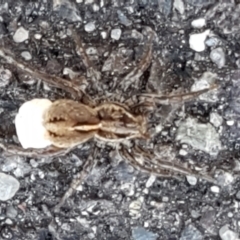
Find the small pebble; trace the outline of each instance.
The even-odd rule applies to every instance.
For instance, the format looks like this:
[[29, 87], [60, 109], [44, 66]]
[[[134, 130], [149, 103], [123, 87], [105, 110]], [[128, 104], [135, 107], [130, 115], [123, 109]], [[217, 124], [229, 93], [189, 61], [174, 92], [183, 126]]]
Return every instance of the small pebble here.
[[136, 201], [132, 201], [129, 206], [129, 212], [130, 216], [137, 218], [140, 217], [141, 213], [140, 212], [142, 204], [140, 200], [134, 200]]
[[189, 44], [190, 44], [190, 48], [197, 52], [201, 52], [205, 50], [206, 46], [205, 45], [205, 41], [210, 32], [210, 30], [207, 30], [201, 33], [193, 34], [190, 35]]
[[45, 175], [44, 172], [39, 170], [38, 173], [40, 179], [44, 179]]
[[170, 199], [166, 196], [163, 196], [162, 198], [162, 202], [168, 202], [169, 200]]
[[181, 0], [174, 0], [174, 5], [173, 5], [176, 10], [181, 14], [184, 14], [185, 9], [184, 4], [185, 3]]
[[34, 37], [36, 40], [40, 40], [42, 37], [42, 35], [40, 34], [35, 34]]
[[194, 210], [191, 211], [191, 216], [194, 218], [199, 218], [201, 215], [198, 211]]
[[11, 219], [7, 218], [5, 221], [6, 224], [11, 225], [13, 224], [13, 221]]
[[211, 113], [210, 114], [210, 122], [216, 127], [222, 126], [221, 125], [223, 121], [222, 117], [217, 113], [213, 112]]
[[119, 40], [121, 36], [122, 30], [120, 29], [113, 29], [111, 32], [111, 38], [115, 40]]
[[105, 39], [107, 38], [107, 32], [105, 31], [103, 31], [100, 33], [102, 38]]
[[94, 0], [85, 0], [85, 4], [87, 5], [88, 4], [93, 4], [94, 2]]
[[234, 124], [234, 120], [229, 120], [225, 123], [229, 126], [233, 126]]
[[95, 12], [99, 11], [100, 8], [98, 7], [100, 6], [94, 3], [93, 6], [93, 11]]
[[135, 240], [157, 240], [158, 236], [158, 235], [152, 232], [146, 230], [145, 228], [141, 227], [135, 227], [132, 231], [132, 238]]
[[28, 31], [22, 27], [21, 27], [19, 28], [18, 28], [13, 36], [13, 40], [17, 43], [19, 43], [23, 42], [29, 38], [29, 31]]
[[6, 213], [7, 217], [11, 218], [12, 219], [13, 219], [17, 216], [18, 212], [12, 205], [11, 205], [7, 207]]
[[30, 53], [30, 52], [27, 51], [23, 51], [21, 54], [22, 57], [27, 61], [31, 60], [32, 58], [32, 57]]
[[230, 230], [228, 225], [227, 224], [223, 226], [222, 226], [219, 231], [219, 233], [221, 240], [238, 240], [238, 234], [231, 230]]
[[237, 59], [236, 62], [237, 67], [240, 68], [240, 59]]
[[156, 178], [156, 176], [152, 175], [151, 175], [147, 181], [146, 184], [146, 188], [147, 188], [151, 187], [154, 182], [155, 182]]
[[239, 200], [240, 200], [240, 189], [236, 194], [236, 199]]
[[206, 20], [203, 18], [198, 18], [200, 19], [196, 19], [191, 22], [192, 27], [197, 28], [201, 28], [205, 26], [206, 24]]
[[197, 183], [197, 178], [193, 176], [186, 176], [187, 180], [190, 185], [196, 185]]
[[218, 68], [222, 68], [225, 64], [226, 61], [225, 54], [222, 48], [218, 47], [220, 48], [213, 49], [210, 54], [210, 58], [214, 64], [215, 63], [218, 67]]
[[126, 196], [133, 196], [135, 192], [134, 184], [127, 182], [128, 183], [123, 183], [120, 188], [124, 193]]
[[219, 193], [220, 192], [220, 188], [217, 186], [213, 186], [210, 188], [213, 193]]
[[87, 32], [93, 32], [96, 28], [95, 23], [94, 22], [90, 22], [86, 24], [85, 23], [84, 30]]
[[183, 149], [180, 149], [179, 154], [179, 155], [184, 156], [185, 156], [189, 153], [185, 150]]
[[4, 87], [8, 85], [9, 84], [12, 77], [12, 74], [8, 69], [0, 68], [0, 87]]
[[203, 236], [201, 232], [193, 225], [186, 225], [181, 234], [180, 240], [202, 240], [203, 238]]
[[132, 25], [132, 21], [127, 18], [122, 11], [118, 10], [117, 12], [119, 20], [120, 20], [121, 24], [125, 25], [123, 26], [128, 26]]
[[0, 200], [2, 201], [6, 201], [10, 199], [15, 195], [18, 190], [20, 186], [20, 184], [17, 179], [16, 179], [10, 175], [8, 175], [4, 173], [0, 173]]
[[220, 42], [220, 40], [216, 37], [212, 37], [210, 38], [205, 41], [205, 44], [210, 47], [216, 47]]

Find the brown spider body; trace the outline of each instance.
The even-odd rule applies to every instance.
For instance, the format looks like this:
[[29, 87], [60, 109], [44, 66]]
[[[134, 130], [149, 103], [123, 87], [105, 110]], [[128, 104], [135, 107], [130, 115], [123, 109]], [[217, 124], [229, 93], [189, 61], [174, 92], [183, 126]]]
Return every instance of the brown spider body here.
[[[162, 104], [174, 104], [191, 100], [212, 89], [216, 88], [216, 84], [199, 91], [174, 95], [158, 95], [150, 93], [139, 94], [135, 95], [137, 102], [132, 102], [133, 96], [127, 100], [116, 103], [111, 102], [107, 96], [104, 103], [96, 102], [85, 93], [86, 86], [64, 79], [46, 74], [45, 72], [39, 71], [15, 59], [12, 54], [4, 48], [0, 48], [0, 55], [5, 61], [32, 76], [40, 79], [46, 83], [58, 88], [68, 91], [76, 100], [68, 100], [64, 99], [55, 101], [45, 113], [44, 118], [44, 125], [48, 132], [48, 137], [54, 146], [43, 150], [29, 149], [25, 150], [15, 145], [12, 146], [0, 143], [0, 147], [7, 153], [32, 157], [52, 157], [65, 154], [75, 147], [92, 139], [99, 140], [108, 143], [116, 143], [123, 148], [117, 149], [128, 162], [137, 169], [161, 177], [173, 177], [172, 172], [183, 175], [193, 175], [204, 178], [209, 181], [214, 181], [210, 174], [206, 173], [199, 173], [190, 167], [186, 167], [179, 163], [164, 160], [157, 158], [153, 151], [147, 151], [140, 148], [137, 144], [133, 145], [131, 149], [124, 147], [125, 140], [138, 139], [151, 139], [151, 135], [148, 131], [148, 114], [144, 111], [137, 111], [138, 107], [149, 108], [155, 108], [155, 102]], [[156, 33], [151, 29], [146, 27], [147, 35], [146, 50], [139, 64], [132, 69], [120, 82], [117, 86], [124, 92], [129, 88], [138, 88], [138, 81], [150, 64], [152, 57], [152, 42]], [[89, 173], [96, 163], [97, 158], [90, 156], [83, 164], [81, 173], [78, 174], [68, 190], [55, 208], [56, 211], [64, 204], [65, 200], [71, 196], [79, 185]], [[94, 67], [91, 63], [87, 55], [80, 38], [73, 32], [73, 38], [77, 46], [77, 52], [82, 58], [84, 64], [87, 70], [87, 75], [96, 82], [92, 85], [97, 86], [101, 74]], [[78, 101], [80, 98], [82, 103]]]
[[75, 101], [62, 99], [54, 102], [49, 109], [45, 112], [44, 119], [44, 125], [49, 134], [48, 137], [50, 139], [54, 146], [61, 148], [71, 148], [81, 144], [93, 138], [99, 139], [106, 142], [118, 142], [135, 138], [146, 138], [147, 134], [146, 121], [145, 116], [132, 114], [129, 110], [115, 103], [104, 103], [97, 107], [93, 108]]

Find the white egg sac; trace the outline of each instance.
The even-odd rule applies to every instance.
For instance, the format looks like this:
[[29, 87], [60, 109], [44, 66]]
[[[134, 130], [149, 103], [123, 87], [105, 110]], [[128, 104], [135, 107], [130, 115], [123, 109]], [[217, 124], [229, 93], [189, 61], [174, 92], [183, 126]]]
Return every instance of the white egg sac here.
[[16, 114], [15, 122], [16, 130], [18, 138], [21, 144], [24, 149], [31, 148], [43, 148], [47, 147], [51, 145], [51, 143], [47, 138], [47, 132], [43, 125], [43, 120], [44, 112], [50, 107], [52, 103], [50, 100], [46, 99], [34, 99], [24, 103], [20, 108], [17, 115]]

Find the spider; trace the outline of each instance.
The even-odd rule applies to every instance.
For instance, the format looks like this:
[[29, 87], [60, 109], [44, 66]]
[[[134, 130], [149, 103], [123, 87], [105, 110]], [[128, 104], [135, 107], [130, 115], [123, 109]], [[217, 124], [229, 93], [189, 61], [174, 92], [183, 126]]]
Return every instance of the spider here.
[[[35, 149], [23, 149], [15, 145], [7, 145], [0, 142], [0, 146], [6, 153], [34, 157], [41, 157], [45, 156], [52, 157], [65, 154], [80, 145], [88, 141], [101, 142], [115, 147], [120, 155], [129, 163], [138, 170], [153, 174], [159, 177], [175, 177], [176, 174], [185, 175], [194, 175], [212, 182], [216, 181], [207, 173], [199, 173], [188, 166], [186, 167], [178, 163], [160, 159], [156, 157], [153, 150], [143, 148], [138, 142], [139, 139], [145, 141], [146, 146], [152, 137], [148, 129], [150, 114], [157, 108], [157, 104], [167, 105], [182, 102], [189, 101], [210, 90], [215, 89], [217, 85], [213, 85], [208, 88], [194, 92], [171, 95], [161, 95], [150, 93], [145, 93], [135, 94], [130, 97], [112, 101], [110, 97], [103, 97], [92, 99], [86, 92], [88, 81], [81, 77], [80, 85], [74, 81], [70, 81], [56, 76], [49, 75], [42, 71], [37, 70], [14, 58], [12, 53], [4, 48], [0, 48], [0, 55], [4, 60], [30, 75], [40, 79], [46, 83], [54, 87], [65, 90], [73, 96], [74, 100], [66, 99], [61, 99], [54, 102], [44, 115], [44, 125], [48, 132], [48, 138], [52, 141], [52, 146], [48, 148], [39, 150]], [[113, 89], [125, 92], [131, 88], [138, 88], [137, 84], [140, 78], [150, 65], [152, 58], [152, 45], [156, 34], [151, 28], [146, 27], [145, 31], [147, 36], [147, 40], [145, 44], [145, 50], [140, 61]], [[88, 159], [83, 163], [82, 170], [72, 182], [70, 187], [53, 210], [57, 211], [76, 190], [95, 165], [97, 160]], [[77, 52], [81, 57], [86, 68], [88, 75], [92, 80], [98, 83], [100, 81], [101, 75], [92, 64], [87, 54], [80, 38], [73, 29], [71, 29]], [[96, 83], [93, 87], [97, 91]]]

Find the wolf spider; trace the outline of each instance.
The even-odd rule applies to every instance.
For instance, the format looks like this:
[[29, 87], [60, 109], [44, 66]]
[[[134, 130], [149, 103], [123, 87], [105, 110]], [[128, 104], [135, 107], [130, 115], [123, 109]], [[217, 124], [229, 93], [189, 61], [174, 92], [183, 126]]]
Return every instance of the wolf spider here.
[[[14, 58], [12, 53], [4, 48], [0, 48], [0, 55], [7, 63], [13, 65], [20, 70], [57, 88], [62, 89], [70, 93], [75, 100], [60, 99], [54, 102], [44, 115], [44, 125], [48, 132], [48, 136], [51, 141], [53, 146], [45, 149], [23, 149], [15, 145], [7, 145], [0, 142], [0, 146], [6, 153], [32, 157], [52, 157], [65, 154], [77, 146], [93, 139], [107, 144], [114, 145], [122, 156], [136, 169], [161, 177], [175, 177], [176, 174], [185, 175], [194, 175], [214, 183], [214, 180], [209, 173], [199, 173], [189, 167], [184, 167], [183, 165], [157, 158], [153, 151], [144, 149], [138, 145], [136, 139], [140, 139], [147, 140], [151, 138], [148, 128], [149, 122], [148, 118], [151, 111], [156, 108], [156, 103], [165, 105], [182, 102], [189, 101], [210, 90], [215, 88], [216, 84], [200, 91], [171, 95], [160, 95], [148, 93], [136, 94], [133, 96], [116, 102], [101, 98], [93, 100], [85, 93], [84, 84], [88, 83], [82, 77], [81, 84], [58, 77], [49, 75], [42, 71], [37, 70]], [[114, 87], [126, 90], [133, 86], [137, 88], [136, 83], [150, 65], [152, 58], [152, 47], [155, 33], [151, 28], [146, 28], [146, 32], [148, 36], [144, 53], [140, 61], [121, 81], [119, 85]], [[82, 170], [72, 182], [70, 187], [55, 208], [56, 212], [62, 206], [67, 198], [69, 198], [95, 165], [97, 161], [89, 158], [83, 163]], [[77, 52], [81, 57], [89, 75], [95, 82], [100, 80], [101, 75], [95, 68], [91, 62], [84, 48], [80, 37], [73, 31], [72, 35], [75, 43]], [[131, 142], [131, 147], [125, 147]]]

